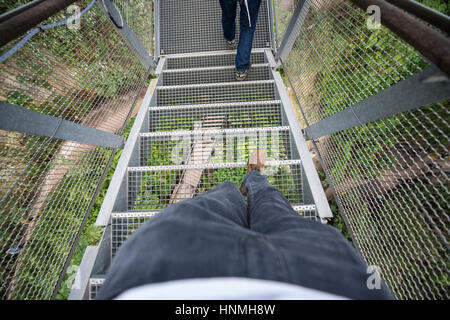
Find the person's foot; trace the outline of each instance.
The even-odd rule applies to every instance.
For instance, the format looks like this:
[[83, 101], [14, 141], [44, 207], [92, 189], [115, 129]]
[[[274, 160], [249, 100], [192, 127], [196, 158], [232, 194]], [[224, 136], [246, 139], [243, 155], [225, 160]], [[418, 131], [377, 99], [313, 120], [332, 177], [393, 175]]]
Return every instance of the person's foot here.
[[236, 70], [235, 74], [236, 76], [236, 80], [241, 81], [245, 80], [247, 78], [248, 72], [250, 70], [246, 69], [248, 70], [240, 71]]
[[[266, 155], [264, 151], [258, 149], [254, 151], [253, 151], [248, 160], [247, 165], [247, 171], [248, 173], [254, 170], [256, 170], [262, 173], [265, 166], [266, 159]], [[240, 189], [241, 192], [243, 196], [247, 196], [246, 189], [245, 191], [244, 183], [242, 183]]]
[[252, 172], [250, 171], [256, 170], [262, 173], [265, 166], [266, 159], [266, 155], [264, 151], [258, 149], [253, 151], [248, 160], [247, 167], [247, 172]]
[[233, 49], [237, 48], [236, 47], [236, 43], [237, 45], [236, 39], [232, 39], [234, 40], [226, 40], [227, 47], [232, 50]]

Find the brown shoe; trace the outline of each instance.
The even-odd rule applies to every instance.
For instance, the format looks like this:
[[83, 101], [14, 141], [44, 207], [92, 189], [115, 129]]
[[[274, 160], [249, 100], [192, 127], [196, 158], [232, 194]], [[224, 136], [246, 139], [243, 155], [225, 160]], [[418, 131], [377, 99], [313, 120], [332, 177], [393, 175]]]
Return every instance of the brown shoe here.
[[247, 167], [248, 165], [248, 170], [246, 171], [250, 172], [254, 170], [258, 170], [261, 174], [262, 173], [265, 166], [266, 159], [266, 155], [264, 151], [258, 149], [254, 151], [253, 151], [248, 160]]
[[[247, 171], [248, 173], [254, 170], [258, 170], [261, 174], [262, 173], [265, 166], [266, 158], [265, 152], [261, 150], [257, 149], [257, 150], [253, 151], [248, 160], [247, 167]], [[243, 196], [247, 196], [247, 194], [243, 183], [242, 182], [240, 189], [241, 192]]]

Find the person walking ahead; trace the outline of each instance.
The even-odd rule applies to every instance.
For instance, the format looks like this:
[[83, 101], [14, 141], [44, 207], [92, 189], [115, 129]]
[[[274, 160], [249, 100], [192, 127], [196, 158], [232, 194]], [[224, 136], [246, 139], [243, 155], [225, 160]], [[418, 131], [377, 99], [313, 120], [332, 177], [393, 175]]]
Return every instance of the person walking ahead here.
[[254, 34], [256, 27], [261, 0], [220, 0], [220, 4], [222, 9], [222, 25], [224, 36], [229, 48], [234, 49], [236, 46], [236, 11], [237, 3], [240, 2], [240, 33], [235, 64], [236, 68], [236, 80], [245, 80], [251, 67], [250, 62], [250, 57]]
[[[249, 158], [247, 173], [240, 190], [231, 182], [225, 182], [213, 189], [196, 197], [169, 206], [143, 225], [121, 246], [113, 260], [97, 299], [104, 299], [319, 299], [338, 299], [343, 298], [366, 299], [393, 299], [392, 294], [381, 279], [375, 288], [369, 290], [368, 281], [373, 275], [367, 272], [367, 264], [336, 228], [304, 218], [294, 211], [285, 196], [268, 182], [264, 175], [265, 153], [256, 149]], [[247, 197], [247, 204], [243, 196]]]

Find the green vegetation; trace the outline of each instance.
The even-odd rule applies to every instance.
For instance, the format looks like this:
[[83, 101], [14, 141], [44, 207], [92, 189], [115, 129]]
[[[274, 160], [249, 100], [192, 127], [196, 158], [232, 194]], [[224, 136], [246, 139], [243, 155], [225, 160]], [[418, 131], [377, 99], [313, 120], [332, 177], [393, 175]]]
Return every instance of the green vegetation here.
[[[122, 150], [117, 150], [105, 177], [98, 195], [95, 201], [92, 209], [88, 216], [88, 218], [81, 234], [80, 239], [75, 249], [69, 266], [65, 275], [59, 291], [56, 297], [59, 300], [66, 300], [69, 296], [71, 287], [87, 246], [96, 246], [102, 235], [102, 230], [94, 225], [113, 175], [118, 162], [122, 153]], [[136, 118], [131, 118], [127, 125], [123, 135], [128, 137], [135, 119]]]
[[[381, 267], [388, 283], [399, 297], [445, 297], [448, 286], [448, 259], [444, 243], [448, 241], [448, 224], [441, 215], [448, 210], [449, 200], [445, 164], [448, 159], [449, 134], [448, 119], [449, 99], [410, 112], [374, 122], [321, 138], [318, 144], [340, 201], [359, 247], [368, 262]], [[311, 10], [303, 26], [303, 34], [297, 40], [285, 66], [298, 96], [304, 113], [311, 124], [338, 112], [426, 68], [427, 64], [416, 51], [384, 27], [373, 31], [366, 27], [364, 13], [347, 2], [331, 4], [316, 4]], [[448, 3], [444, 1], [422, 1], [422, 2], [448, 14]], [[329, 223], [340, 229], [346, 237], [350, 238], [340, 215], [336, 215]], [[331, 200], [331, 209], [337, 211], [336, 201]], [[325, 189], [330, 184], [321, 173]], [[407, 281], [408, 276], [415, 278], [411, 283]]]

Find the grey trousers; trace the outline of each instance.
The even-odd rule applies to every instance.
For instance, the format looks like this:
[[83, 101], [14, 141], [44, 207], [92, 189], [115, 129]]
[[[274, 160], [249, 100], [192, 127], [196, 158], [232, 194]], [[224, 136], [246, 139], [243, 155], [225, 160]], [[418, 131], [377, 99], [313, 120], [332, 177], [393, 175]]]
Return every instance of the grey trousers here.
[[380, 289], [368, 289], [367, 282], [369, 276], [366, 263], [336, 228], [306, 219], [293, 210], [287, 199], [257, 171], [251, 171], [243, 181], [247, 192], [247, 204], [237, 187], [232, 183], [226, 182], [210, 191], [196, 197], [170, 206], [142, 226], [121, 246], [112, 262], [97, 299], [111, 299], [130, 288], [146, 284], [182, 279], [209, 277], [244, 277], [285, 282], [319, 290], [355, 299], [393, 299], [393, 296], [382, 280]]

